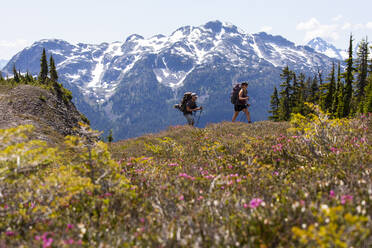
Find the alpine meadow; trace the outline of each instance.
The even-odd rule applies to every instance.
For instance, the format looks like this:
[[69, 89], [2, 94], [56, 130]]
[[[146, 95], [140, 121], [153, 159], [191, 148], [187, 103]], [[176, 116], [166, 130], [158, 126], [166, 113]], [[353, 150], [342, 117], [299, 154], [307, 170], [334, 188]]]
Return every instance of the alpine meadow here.
[[[146, 39], [138, 35], [131, 35], [123, 42], [74, 45], [62, 40], [41, 40], [17, 53], [0, 72], [0, 247], [246, 247], [270, 248], [305, 247], [372, 248], [372, 72], [371, 46], [367, 38], [358, 42], [350, 35], [347, 53], [342, 53], [318, 37], [304, 46], [299, 46], [282, 37], [265, 33], [249, 34], [233, 25], [218, 21], [213, 21], [197, 27], [183, 26], [168, 36], [159, 35]], [[253, 120], [231, 119], [234, 113], [244, 115], [241, 111], [249, 111]], [[234, 102], [230, 94], [235, 84], [240, 84]], [[320, 45], [329, 46], [321, 51]]]

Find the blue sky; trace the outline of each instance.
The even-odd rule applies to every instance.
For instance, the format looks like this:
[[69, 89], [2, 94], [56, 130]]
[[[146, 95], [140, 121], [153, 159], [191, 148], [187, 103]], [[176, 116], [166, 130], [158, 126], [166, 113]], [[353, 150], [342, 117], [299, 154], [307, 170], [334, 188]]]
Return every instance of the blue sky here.
[[296, 0], [189, 0], [185, 1], [167, 0], [68, 0], [61, 1], [44, 0], [15, 0], [2, 2], [0, 11], [2, 20], [0, 42], [0, 59], [9, 59], [16, 53], [36, 41], [42, 39], [54, 38], [63, 39], [72, 43], [80, 42], [97, 44], [103, 42], [123, 41], [130, 35], [136, 33], [147, 38], [157, 34], [169, 35], [178, 28], [185, 25], [200, 26], [211, 20], [218, 20], [231, 23], [249, 33], [264, 31], [276, 35], [281, 35], [299, 45], [304, 44], [313, 37], [320, 36], [340, 48], [346, 48], [348, 44], [349, 33], [353, 33], [357, 42], [365, 36], [372, 37], [372, 1], [366, 0], [314, 0], [310, 1]]

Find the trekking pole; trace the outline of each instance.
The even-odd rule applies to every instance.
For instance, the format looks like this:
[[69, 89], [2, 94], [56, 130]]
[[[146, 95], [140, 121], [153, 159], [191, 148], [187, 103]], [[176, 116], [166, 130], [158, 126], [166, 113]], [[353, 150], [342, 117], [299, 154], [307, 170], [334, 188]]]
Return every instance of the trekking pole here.
[[195, 126], [197, 126], [199, 122], [201, 114], [202, 114], [203, 109], [201, 109], [199, 113], [199, 115], [197, 120]]

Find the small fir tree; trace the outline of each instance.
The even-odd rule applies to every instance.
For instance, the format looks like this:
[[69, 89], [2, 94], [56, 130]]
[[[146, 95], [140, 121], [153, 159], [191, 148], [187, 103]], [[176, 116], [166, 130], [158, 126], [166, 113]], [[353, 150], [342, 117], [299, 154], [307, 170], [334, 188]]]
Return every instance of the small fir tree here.
[[50, 72], [49, 70], [50, 79], [55, 82], [59, 81], [58, 80], [58, 76], [54, 60], [51, 54], [50, 59], [50, 64], [49, 68]]
[[311, 82], [309, 93], [308, 101], [314, 104], [318, 104], [319, 98], [319, 85], [318, 80], [316, 76], [314, 76]]
[[13, 70], [12, 68], [14, 78], [13, 76], [13, 78], [15, 82], [19, 83], [20, 81], [20, 77], [16, 69], [16, 67], [14, 63], [13, 66]]
[[332, 106], [333, 100], [335, 93], [336, 84], [335, 79], [335, 67], [333, 62], [332, 67], [332, 69], [329, 75], [328, 79], [328, 83], [326, 83], [323, 85], [325, 90], [322, 100], [322, 104], [321, 104], [324, 111], [326, 111], [330, 113], [332, 113]]
[[112, 128], [111, 130], [110, 128], [109, 133], [107, 137], [107, 141], [111, 144], [114, 139], [113, 138]]
[[365, 90], [365, 98], [363, 102], [363, 113], [372, 113], [372, 76], [370, 76], [371, 79], [368, 84]]
[[363, 101], [365, 97], [365, 87], [367, 86], [368, 66], [368, 58], [369, 52], [368, 43], [367, 39], [363, 39], [360, 44], [358, 48], [357, 57], [355, 62], [356, 66], [356, 71], [357, 75], [355, 85], [355, 105], [358, 106], [357, 112], [363, 112]]
[[274, 91], [272, 97], [271, 95], [270, 108], [271, 110], [268, 112], [272, 114], [269, 118], [270, 120], [277, 121], [279, 120], [278, 110], [279, 106], [279, 99], [277, 89], [278, 88], [274, 87]]
[[334, 116], [337, 116], [337, 112], [338, 102], [339, 93], [341, 86], [341, 69], [340, 62], [338, 62], [337, 82], [336, 85], [335, 92], [333, 96], [332, 105], [332, 112]]
[[279, 120], [288, 120], [290, 119], [291, 109], [291, 104], [290, 100], [291, 92], [291, 82], [293, 74], [293, 72], [289, 70], [288, 66], [286, 66], [283, 70], [281, 76], [282, 80], [284, 80], [280, 86], [281, 88], [279, 105], [278, 112]]
[[353, 48], [352, 44], [353, 40], [352, 35], [350, 35], [349, 47], [348, 51], [349, 55], [348, 59], [346, 61], [347, 65], [346, 66], [346, 70], [343, 76], [345, 80], [344, 98], [343, 101], [343, 108], [344, 114], [343, 112], [343, 117], [348, 117], [352, 112], [351, 106], [352, 100], [353, 90], [352, 86], [353, 82], [353, 70], [354, 72], [353, 63]]
[[48, 71], [48, 67], [46, 53], [45, 48], [43, 48], [41, 59], [40, 70], [39, 79], [41, 83], [45, 83], [46, 79], [47, 79]]

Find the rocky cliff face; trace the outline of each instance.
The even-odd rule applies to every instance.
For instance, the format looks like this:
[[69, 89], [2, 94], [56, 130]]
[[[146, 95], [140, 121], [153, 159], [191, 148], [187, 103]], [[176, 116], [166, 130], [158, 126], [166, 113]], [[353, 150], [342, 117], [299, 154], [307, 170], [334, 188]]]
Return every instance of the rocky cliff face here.
[[84, 122], [85, 118], [78, 112], [73, 103], [66, 101], [47, 90], [35, 86], [27, 85], [20, 85], [13, 87], [6, 85], [0, 85], [0, 129], [11, 128], [19, 125], [32, 124], [35, 128], [35, 132], [38, 137], [37, 138], [49, 141], [54, 141], [66, 135], [74, 135], [79, 134], [79, 122]]

